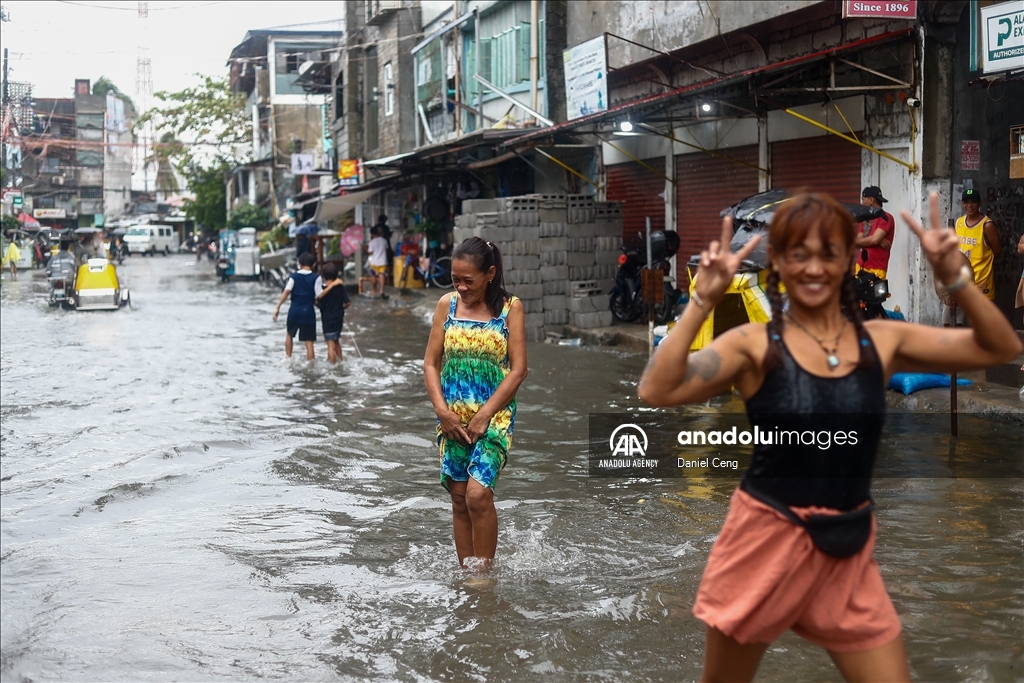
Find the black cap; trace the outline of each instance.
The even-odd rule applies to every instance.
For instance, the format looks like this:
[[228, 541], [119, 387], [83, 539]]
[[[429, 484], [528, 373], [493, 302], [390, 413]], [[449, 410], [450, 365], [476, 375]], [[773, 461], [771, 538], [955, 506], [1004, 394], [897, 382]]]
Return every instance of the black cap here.
[[981, 198], [980, 193], [974, 189], [965, 189], [962, 194], [962, 201], [971, 201], [981, 203]]
[[877, 199], [881, 203], [885, 203], [889, 201], [883, 197], [882, 192], [879, 187], [875, 186], [869, 186], [865, 187], [862, 193], [862, 197], [868, 197]]

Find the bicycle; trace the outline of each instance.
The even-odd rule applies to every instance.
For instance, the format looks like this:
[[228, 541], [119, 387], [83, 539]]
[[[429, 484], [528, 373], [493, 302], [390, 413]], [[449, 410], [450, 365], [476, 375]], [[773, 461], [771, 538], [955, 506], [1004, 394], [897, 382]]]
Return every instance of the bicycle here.
[[411, 269], [414, 274], [425, 282], [439, 288], [447, 289], [452, 287], [451, 270], [451, 259], [448, 255], [433, 259], [425, 259], [428, 264], [424, 270], [419, 265], [420, 257], [410, 253], [406, 258], [398, 284], [398, 289], [406, 289]]

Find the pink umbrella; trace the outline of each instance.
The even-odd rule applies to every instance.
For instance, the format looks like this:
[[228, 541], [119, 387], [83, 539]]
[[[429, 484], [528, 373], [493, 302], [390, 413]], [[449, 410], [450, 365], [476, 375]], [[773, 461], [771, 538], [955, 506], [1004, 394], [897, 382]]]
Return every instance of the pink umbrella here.
[[343, 255], [347, 257], [351, 256], [357, 252], [360, 248], [363, 240], [364, 227], [360, 225], [353, 225], [346, 229], [343, 233], [340, 240], [340, 250]]
[[40, 228], [41, 224], [33, 217], [23, 211], [19, 214], [18, 219], [22, 224], [26, 228]]

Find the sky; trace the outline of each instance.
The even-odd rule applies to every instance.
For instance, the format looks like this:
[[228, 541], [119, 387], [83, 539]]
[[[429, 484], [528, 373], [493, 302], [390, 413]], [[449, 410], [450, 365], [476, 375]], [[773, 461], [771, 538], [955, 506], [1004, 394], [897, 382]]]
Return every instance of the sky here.
[[10, 81], [32, 83], [34, 98], [72, 97], [75, 78], [97, 79], [102, 75], [113, 81], [122, 92], [139, 102], [135, 92], [138, 55], [150, 58], [154, 93], [161, 90], [175, 91], [199, 82], [194, 74], [227, 76], [226, 62], [233, 47], [242, 41], [248, 30], [316, 22], [300, 29], [341, 30], [342, 0], [315, 2], [303, 1], [213, 2], [201, 0], [148, 1], [148, 19], [139, 19], [138, 6], [142, 3], [105, 0], [74, 2], [3, 0], [4, 12], [11, 20], [2, 24], [2, 45], [9, 50]]

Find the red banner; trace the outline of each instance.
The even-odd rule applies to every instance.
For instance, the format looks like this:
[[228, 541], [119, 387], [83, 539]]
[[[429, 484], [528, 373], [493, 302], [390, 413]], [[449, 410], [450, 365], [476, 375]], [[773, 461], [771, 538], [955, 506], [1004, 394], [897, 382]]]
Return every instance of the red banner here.
[[843, 0], [843, 18], [892, 18], [914, 20], [917, 16], [917, 0], [894, 1], [872, 0]]

